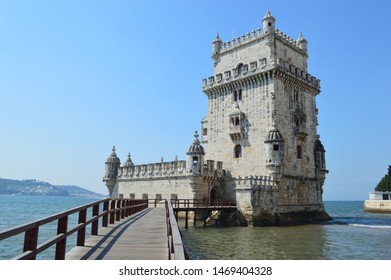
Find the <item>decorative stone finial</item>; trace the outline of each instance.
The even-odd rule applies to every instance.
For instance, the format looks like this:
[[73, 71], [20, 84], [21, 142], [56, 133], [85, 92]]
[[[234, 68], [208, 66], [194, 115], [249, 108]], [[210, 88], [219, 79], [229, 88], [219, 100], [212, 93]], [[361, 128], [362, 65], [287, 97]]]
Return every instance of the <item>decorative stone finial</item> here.
[[126, 167], [130, 167], [134, 166], [134, 165], [131, 159], [131, 155], [132, 154], [128, 153], [128, 157], [127, 160], [124, 165]]
[[301, 31], [300, 33], [299, 40], [297, 41], [307, 41], [303, 36]]

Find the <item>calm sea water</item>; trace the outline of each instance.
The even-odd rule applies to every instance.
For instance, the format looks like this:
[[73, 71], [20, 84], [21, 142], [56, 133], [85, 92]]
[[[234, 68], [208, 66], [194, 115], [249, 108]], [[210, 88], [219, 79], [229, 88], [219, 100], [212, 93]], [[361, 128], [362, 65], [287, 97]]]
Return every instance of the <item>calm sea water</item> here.
[[[0, 195], [0, 232], [23, 224], [32, 222], [39, 219], [92, 202], [98, 200], [92, 198], [70, 197], [33, 196], [20, 196]], [[0, 242], [0, 260], [10, 259], [22, 253], [24, 236], [23, 233]], [[40, 227], [39, 232], [39, 244], [47, 240], [55, 235], [57, 230], [57, 223], [53, 222]], [[54, 248], [50, 248], [37, 256], [37, 259], [54, 259]], [[67, 250], [70, 250], [76, 243], [76, 235], [71, 235], [67, 240]], [[77, 214], [69, 216], [69, 223], [68, 228], [74, 227], [77, 223]], [[91, 212], [86, 214], [90, 216]], [[87, 233], [89, 231], [87, 226]]]
[[222, 228], [210, 227], [190, 227], [186, 230], [182, 228], [182, 232], [187, 251], [191, 259], [214, 259], [218, 260], [241, 259], [294, 260], [391, 260], [391, 214], [375, 214], [363, 212], [363, 201], [330, 201], [325, 203], [326, 210], [334, 221], [319, 225], [307, 225], [287, 227]]
[[[213, 226], [208, 226], [204, 228], [201, 224], [196, 227], [191, 226], [186, 230], [183, 223], [179, 223], [187, 251], [191, 259], [218, 259], [222, 260], [235, 259], [319, 260], [327, 259], [338, 260], [372, 260], [391, 259], [391, 214], [372, 214], [363, 212], [363, 201], [339, 201], [337, 202], [325, 202], [326, 210], [334, 220], [326, 224], [285, 227], [248, 228], [237, 227], [227, 228], [217, 228]], [[17, 196], [0, 196], [0, 231], [4, 230], [91, 202], [95, 200], [90, 198], [52, 197]], [[9, 259], [22, 252], [23, 234], [8, 240], [0, 241], [0, 259]], [[44, 240], [55, 234], [57, 224], [53, 223], [40, 229], [40, 241]], [[53, 259], [54, 250], [50, 250], [39, 256], [39, 259]], [[68, 250], [75, 245], [75, 236], [68, 239]], [[77, 216], [70, 218], [70, 224], [76, 224]]]

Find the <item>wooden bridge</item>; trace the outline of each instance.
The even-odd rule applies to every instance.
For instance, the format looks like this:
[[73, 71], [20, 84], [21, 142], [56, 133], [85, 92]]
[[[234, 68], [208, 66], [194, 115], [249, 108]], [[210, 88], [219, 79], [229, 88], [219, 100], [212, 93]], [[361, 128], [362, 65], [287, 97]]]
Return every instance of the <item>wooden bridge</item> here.
[[[188, 225], [188, 212], [193, 211], [195, 218], [197, 211], [202, 211], [205, 225], [207, 215], [210, 211], [236, 207], [234, 203], [222, 201], [188, 200], [161, 201], [120, 199], [112, 199], [108, 198], [79, 207], [36, 221], [6, 231], [0, 232], [0, 241], [20, 234], [24, 234], [23, 252], [12, 259], [27, 259], [32, 260], [36, 259], [38, 254], [55, 245], [55, 259], [60, 260], [121, 260], [125, 259], [134, 260], [174, 260], [187, 259], [177, 222], [179, 212], [185, 212], [186, 229]], [[39, 236], [39, 229], [42, 225], [57, 221], [57, 234], [49, 239], [38, 244]], [[66, 248], [68, 237], [76, 233], [76, 246], [66, 253]], [[78, 215], [78, 221], [75, 227], [68, 229], [70, 215]], [[87, 226], [91, 228], [91, 235], [86, 239]], [[87, 220], [87, 213], [91, 213], [90, 218]]]

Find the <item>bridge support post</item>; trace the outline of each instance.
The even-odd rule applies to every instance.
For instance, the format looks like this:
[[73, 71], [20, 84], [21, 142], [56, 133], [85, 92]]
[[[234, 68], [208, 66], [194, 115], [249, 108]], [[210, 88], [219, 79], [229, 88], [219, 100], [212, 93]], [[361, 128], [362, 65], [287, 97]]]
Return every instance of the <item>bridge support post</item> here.
[[194, 216], [193, 220], [194, 228], [196, 226], [197, 212], [198, 211], [194, 210]]

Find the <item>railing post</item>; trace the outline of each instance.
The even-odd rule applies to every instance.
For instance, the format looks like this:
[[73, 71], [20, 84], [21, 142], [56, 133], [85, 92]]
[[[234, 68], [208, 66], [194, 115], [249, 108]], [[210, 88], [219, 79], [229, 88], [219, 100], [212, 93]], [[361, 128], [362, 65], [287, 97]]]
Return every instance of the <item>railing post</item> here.
[[[85, 242], [85, 235], [86, 229], [84, 225], [81, 229], [78, 230], [77, 237], [77, 246], [84, 246]], [[79, 211], [78, 223], [80, 224], [84, 224], [85, 226], [86, 219], [87, 210], [86, 209], [82, 209], [84, 210]]]
[[116, 212], [116, 221], [120, 221], [121, 211], [121, 200], [118, 200], [117, 202], [116, 209], [115, 214]]
[[31, 229], [26, 231], [25, 234], [24, 243], [23, 252], [30, 251], [34, 252], [34, 254], [31, 260], [35, 260], [36, 258], [36, 253], [38, 241], [38, 235], [39, 227], [37, 224], [35, 227]]
[[120, 218], [123, 219], [125, 218], [125, 214], [126, 208], [125, 209], [126, 203], [126, 201], [124, 200], [119, 201], [121, 202], [121, 209], [120, 214], [121, 212]]
[[[103, 215], [102, 220], [102, 227], [107, 227], [108, 225], [108, 213], [107, 213]], [[105, 201], [103, 204], [103, 212], [108, 211], [109, 205], [109, 201]]]
[[[66, 247], [66, 237], [60, 241], [56, 244], [55, 259], [58, 260], [63, 260], [65, 259]], [[68, 216], [64, 216], [58, 220], [57, 235], [62, 234], [67, 232]]]
[[111, 208], [112, 212], [110, 214], [110, 224], [114, 224], [115, 222], [115, 202], [116, 202], [115, 200], [111, 200]]
[[125, 217], [128, 217], [129, 216], [129, 212], [130, 208], [129, 210], [130, 202], [131, 201], [127, 200], [125, 202]]
[[[99, 220], [97, 218], [96, 220], [92, 222], [91, 229], [91, 235], [98, 235], [98, 224]], [[93, 206], [92, 213], [92, 217], [98, 217], [99, 215], [99, 204], [97, 204]]]

